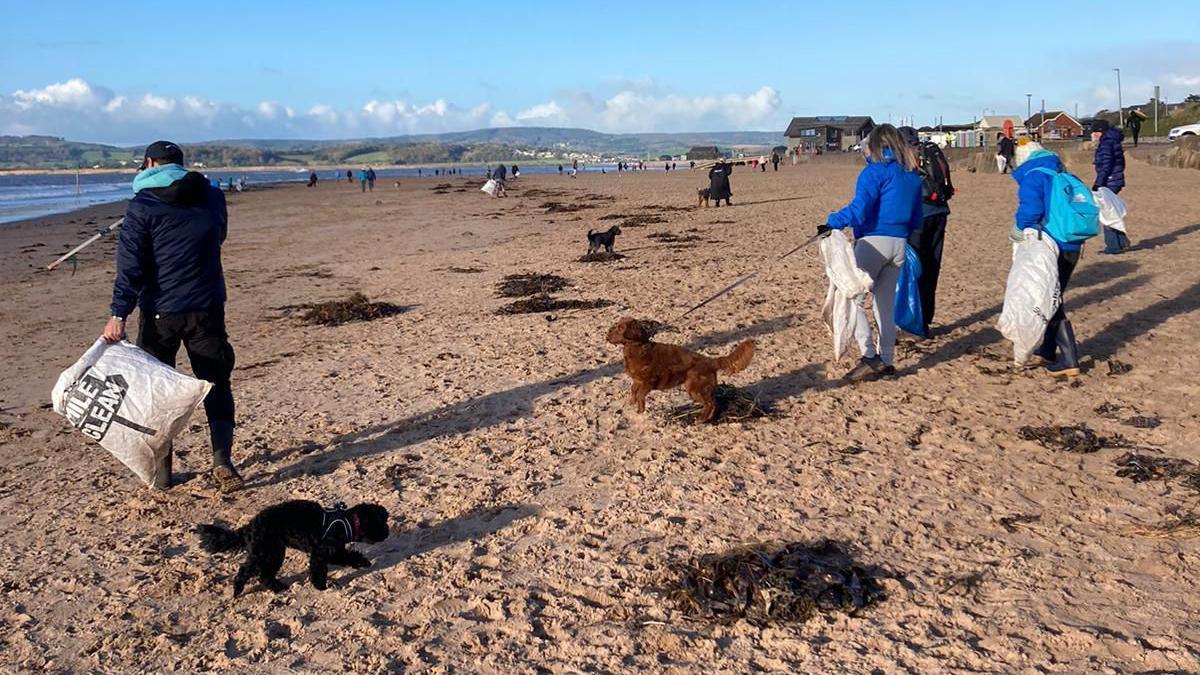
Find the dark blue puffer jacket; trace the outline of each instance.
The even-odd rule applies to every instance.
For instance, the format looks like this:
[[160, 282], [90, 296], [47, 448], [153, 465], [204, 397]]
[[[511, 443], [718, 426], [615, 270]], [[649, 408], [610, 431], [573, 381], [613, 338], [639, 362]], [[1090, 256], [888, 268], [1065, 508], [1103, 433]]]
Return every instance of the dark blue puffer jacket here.
[[202, 174], [191, 172], [167, 186], [140, 189], [129, 203], [120, 232], [111, 311], [113, 316], [127, 317], [137, 305], [145, 314], [199, 311], [225, 302], [226, 296], [220, 252], [227, 233], [228, 219], [224, 194], [212, 186]]
[[1125, 160], [1122, 147], [1123, 132], [1115, 127], [1111, 127], [1102, 134], [1097, 146], [1094, 159], [1096, 174], [1093, 190], [1097, 190], [1101, 187], [1107, 187], [1115, 193], [1120, 191], [1125, 186]]

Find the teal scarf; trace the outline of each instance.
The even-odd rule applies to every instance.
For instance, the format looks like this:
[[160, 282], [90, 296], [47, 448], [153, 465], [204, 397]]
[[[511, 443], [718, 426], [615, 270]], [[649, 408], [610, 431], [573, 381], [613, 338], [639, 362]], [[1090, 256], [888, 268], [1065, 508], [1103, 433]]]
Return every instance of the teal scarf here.
[[132, 186], [135, 194], [146, 188], [159, 188], [168, 186], [181, 179], [188, 173], [185, 168], [177, 164], [167, 164], [154, 167], [141, 171], [135, 176]]

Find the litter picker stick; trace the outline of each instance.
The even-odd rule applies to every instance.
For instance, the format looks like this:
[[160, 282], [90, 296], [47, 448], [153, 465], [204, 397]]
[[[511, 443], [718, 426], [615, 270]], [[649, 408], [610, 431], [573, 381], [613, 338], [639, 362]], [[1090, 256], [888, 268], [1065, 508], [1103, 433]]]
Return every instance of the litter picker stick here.
[[746, 282], [754, 278], [766, 270], [773, 264], [795, 253], [816, 241], [822, 236], [819, 233], [807, 239], [799, 245], [770, 262], [767, 266], [757, 271], [743, 277], [726, 287], [707, 299], [696, 305], [683, 314], [680, 318], [686, 317], [688, 315], [731, 291]]
[[116, 230], [123, 222], [124, 217], [114, 222], [105, 229], [99, 231], [87, 240], [59, 258], [47, 266], [46, 270], [52, 270], [62, 263], [68, 260], [82, 250], [96, 241]]

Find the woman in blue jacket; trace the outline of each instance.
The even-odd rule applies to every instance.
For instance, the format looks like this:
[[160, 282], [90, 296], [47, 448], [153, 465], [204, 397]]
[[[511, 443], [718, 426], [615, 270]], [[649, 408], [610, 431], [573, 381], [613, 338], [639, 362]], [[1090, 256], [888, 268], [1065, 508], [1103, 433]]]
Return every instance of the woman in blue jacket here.
[[[1125, 185], [1125, 160], [1122, 147], [1123, 133], [1119, 128], [1112, 127], [1107, 120], [1098, 119], [1093, 122], [1092, 131], [1092, 138], [1097, 145], [1094, 157], [1096, 176], [1092, 189], [1095, 191], [1102, 187], [1107, 187], [1114, 193], [1119, 193]], [[1117, 254], [1129, 247], [1129, 241], [1124, 232], [1104, 226], [1105, 247], [1103, 252], [1107, 254]]]
[[904, 263], [908, 235], [921, 226], [923, 219], [921, 203], [921, 176], [917, 170], [918, 161], [912, 150], [891, 124], [883, 124], [872, 131], [865, 145], [867, 165], [858, 176], [855, 197], [849, 205], [828, 216], [825, 227], [833, 229], [853, 228], [856, 262], [873, 280], [873, 307], [879, 334], [877, 346], [863, 305], [859, 303], [855, 337], [863, 356], [859, 364], [845, 375], [848, 381], [857, 382], [895, 373], [893, 362], [896, 331], [893, 312], [898, 275]]
[[[1065, 169], [1057, 156], [1033, 142], [1018, 146], [1015, 158], [1017, 168], [1012, 175], [1018, 186], [1018, 207], [1015, 217], [1015, 227], [1018, 233], [1028, 229], [1041, 230], [1049, 210], [1053, 176], [1040, 170], [1045, 168], [1057, 174]], [[1041, 346], [1033, 353], [1053, 376], [1072, 377], [1079, 374], [1078, 359], [1072, 325], [1066, 318], [1064, 303], [1060, 303], [1058, 309], [1048, 322]], [[1064, 295], [1073, 272], [1080, 258], [1081, 244], [1054, 240], [1058, 248], [1058, 278], [1060, 294]], [[1051, 236], [1047, 230], [1042, 236]]]

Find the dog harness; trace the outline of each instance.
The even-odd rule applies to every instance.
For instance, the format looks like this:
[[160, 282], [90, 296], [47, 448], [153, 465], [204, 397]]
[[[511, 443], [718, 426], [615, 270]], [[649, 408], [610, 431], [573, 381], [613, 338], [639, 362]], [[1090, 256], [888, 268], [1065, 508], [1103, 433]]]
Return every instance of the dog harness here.
[[342, 543], [354, 541], [357, 529], [358, 521], [357, 515], [349, 512], [344, 502], [339, 502], [331, 509], [323, 509], [322, 520], [322, 540], [333, 540]]

